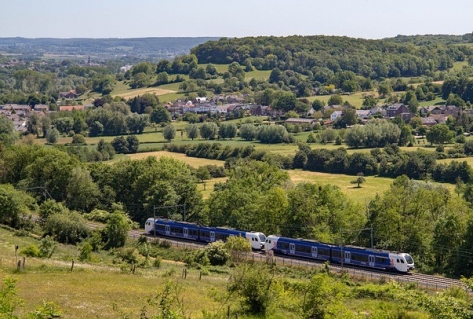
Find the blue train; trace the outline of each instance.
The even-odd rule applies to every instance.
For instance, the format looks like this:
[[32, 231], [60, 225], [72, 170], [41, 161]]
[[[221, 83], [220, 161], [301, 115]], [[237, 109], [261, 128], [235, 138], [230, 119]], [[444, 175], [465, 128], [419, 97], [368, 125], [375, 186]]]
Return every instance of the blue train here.
[[333, 263], [341, 263], [363, 267], [379, 269], [402, 272], [406, 273], [410, 270], [414, 269], [414, 262], [411, 256], [406, 253], [398, 253], [382, 250], [365, 248], [354, 246], [343, 246], [342, 248], [336, 245], [315, 241], [282, 237], [271, 235], [266, 238], [265, 245], [265, 251], [273, 250], [274, 252], [291, 256], [303, 257], [323, 261], [329, 261]]
[[216, 227], [209, 227], [187, 222], [183, 222], [160, 218], [148, 218], [145, 224], [145, 229], [146, 233], [179, 238], [210, 243], [219, 240], [225, 241], [230, 236], [238, 236], [246, 238], [250, 242], [252, 249], [260, 250], [264, 248], [266, 237], [262, 232], [247, 232], [228, 228]]

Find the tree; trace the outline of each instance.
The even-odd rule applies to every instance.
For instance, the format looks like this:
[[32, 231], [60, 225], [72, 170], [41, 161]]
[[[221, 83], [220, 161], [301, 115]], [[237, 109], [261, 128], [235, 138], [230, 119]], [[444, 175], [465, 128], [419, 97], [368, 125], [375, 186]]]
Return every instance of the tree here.
[[52, 144], [56, 144], [59, 138], [60, 134], [58, 130], [54, 127], [50, 129], [49, 129], [46, 134], [46, 139], [48, 143]]
[[432, 127], [429, 130], [426, 134], [427, 141], [430, 142], [431, 145], [436, 144], [444, 144], [445, 142], [449, 142], [453, 137], [454, 134], [449, 129], [447, 125], [443, 124], [437, 124]]
[[141, 114], [133, 113], [126, 117], [126, 122], [128, 129], [131, 133], [137, 134], [141, 134], [142, 133], [149, 122], [149, 115], [147, 114]]
[[186, 128], [186, 132], [187, 136], [193, 140], [198, 137], [199, 137], [199, 126], [196, 124], [189, 124]]
[[14, 142], [17, 138], [16, 132], [14, 131], [13, 122], [4, 115], [2, 114], [0, 117], [0, 142], [2, 142], [6, 145], [10, 145], [14, 143]]
[[107, 249], [122, 247], [124, 246], [128, 237], [128, 231], [131, 229], [130, 224], [130, 220], [128, 216], [124, 213], [120, 211], [114, 211], [109, 217], [105, 227], [103, 230], [103, 234], [106, 242], [105, 247]]
[[9, 184], [2, 184], [0, 187], [0, 206], [2, 210], [0, 216], [0, 223], [16, 228], [20, 227], [22, 218], [26, 217], [30, 213], [30, 209], [34, 207], [34, 199], [22, 191], [15, 190], [13, 186]]
[[151, 113], [150, 117], [150, 121], [153, 123], [161, 124], [162, 123], [167, 123], [171, 122], [171, 116], [169, 112], [162, 106], [157, 106]]
[[72, 139], [72, 144], [86, 144], [85, 137], [83, 135], [79, 134], [75, 134]]
[[357, 115], [356, 110], [352, 109], [353, 108], [343, 109], [341, 116], [336, 121], [335, 126], [341, 127], [344, 128], [347, 126], [351, 126], [357, 123], [358, 119]]
[[121, 136], [114, 138], [111, 143], [116, 153], [121, 154], [119, 153], [125, 154], [129, 153], [128, 147], [128, 143], [125, 137], [124, 136]]
[[74, 244], [78, 243], [90, 235], [90, 229], [86, 223], [85, 219], [77, 212], [64, 211], [60, 213], [54, 213], [49, 216], [45, 222], [44, 227], [45, 235], [50, 235], [57, 241], [61, 243], [68, 244]]
[[97, 151], [101, 153], [102, 155], [102, 160], [106, 161], [107, 160], [113, 159], [116, 153], [114, 147], [110, 144], [112, 143], [105, 142], [102, 138], [97, 145]]
[[255, 139], [256, 135], [257, 129], [254, 124], [250, 123], [246, 123], [241, 126], [239, 130], [239, 136], [243, 139], [249, 141]]
[[215, 266], [218, 265], [223, 266], [221, 265], [227, 264], [226, 263], [230, 257], [229, 253], [225, 246], [225, 244], [222, 240], [218, 240], [216, 241], [211, 243], [206, 246], [205, 251], [209, 259], [211, 265]]
[[240, 266], [236, 267], [228, 287], [228, 292], [231, 297], [234, 293], [241, 298], [242, 308], [251, 314], [260, 315], [264, 316], [271, 301], [274, 297], [274, 295], [271, 289], [273, 280], [273, 276], [264, 266], [255, 264], [241, 264]]
[[402, 129], [401, 130], [400, 136], [398, 144], [400, 146], [404, 146], [408, 144], [410, 144], [411, 145], [414, 141], [411, 131], [411, 126], [409, 125], [403, 125]]
[[174, 126], [170, 124], [163, 129], [163, 135], [165, 139], [169, 142], [175, 138], [176, 134], [176, 130]]
[[100, 195], [100, 191], [96, 183], [92, 179], [88, 170], [84, 168], [79, 167], [75, 167], [72, 171], [69, 181], [67, 185], [67, 194], [66, 203], [69, 209], [85, 212], [90, 212], [95, 206], [98, 202]]
[[357, 184], [357, 188], [358, 188], [362, 187], [359, 185], [363, 183], [366, 181], [364, 177], [364, 174], [360, 172], [359, 172], [356, 179], [351, 181], [351, 184]]
[[237, 132], [237, 126], [233, 123], [229, 123], [223, 122], [219, 127], [219, 132], [218, 130], [219, 137], [224, 138], [222, 139], [228, 138], [232, 139], [233, 138], [236, 136]]
[[385, 82], [382, 83], [380, 83], [378, 89], [378, 94], [383, 98], [384, 98], [393, 91], [389, 83]]
[[235, 236], [229, 236], [226, 241], [224, 246], [230, 254], [230, 259], [235, 263], [239, 263], [242, 261], [246, 254], [252, 251], [252, 247], [247, 239], [243, 237]]
[[331, 96], [328, 101], [328, 105], [332, 106], [333, 105], [342, 105], [343, 103], [343, 101], [342, 96], [341, 96], [337, 94], [335, 95], [331, 95]]
[[218, 127], [216, 123], [212, 122], [207, 122], [203, 124], [202, 124], [200, 128], [200, 135], [205, 139], [214, 139], [218, 132]]
[[316, 111], [320, 111], [324, 106], [324, 102], [320, 101], [322, 100], [315, 99], [312, 103], [311, 105], [314, 110]]
[[210, 173], [206, 166], [200, 166], [196, 171], [196, 177], [203, 182], [205, 181], [203, 180], [209, 180], [211, 177]]
[[130, 135], [126, 138], [128, 150], [129, 153], [135, 153], [137, 152], [139, 148], [139, 143], [140, 145], [138, 138], [134, 135]]

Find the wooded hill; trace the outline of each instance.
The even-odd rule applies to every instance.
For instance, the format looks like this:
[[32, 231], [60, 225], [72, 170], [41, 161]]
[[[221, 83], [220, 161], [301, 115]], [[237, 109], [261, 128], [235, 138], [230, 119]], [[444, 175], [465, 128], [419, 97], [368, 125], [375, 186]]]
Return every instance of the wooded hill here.
[[433, 76], [435, 72], [448, 70], [456, 61], [469, 61], [472, 66], [472, 33], [461, 36], [443, 35], [401, 36], [377, 40], [331, 36], [307, 36], [267, 37], [223, 38], [217, 41], [209, 41], [192, 48], [191, 53], [196, 55], [200, 63], [210, 63], [223, 64], [237, 62], [246, 66], [252, 66], [259, 70], [270, 70], [276, 67], [282, 70], [292, 70], [309, 76], [320, 82], [324, 82], [328, 75], [341, 70], [353, 72], [358, 75], [375, 79], [393, 77]]

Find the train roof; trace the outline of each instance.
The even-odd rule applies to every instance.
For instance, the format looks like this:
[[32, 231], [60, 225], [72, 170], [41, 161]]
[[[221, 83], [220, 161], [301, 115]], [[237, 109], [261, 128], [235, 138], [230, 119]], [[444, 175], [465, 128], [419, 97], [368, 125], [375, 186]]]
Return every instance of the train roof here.
[[298, 238], [296, 239], [287, 237], [283, 237], [277, 236], [279, 239], [280, 240], [282, 239], [289, 242], [297, 243], [314, 244], [318, 244], [330, 246], [333, 247], [338, 245], [327, 243], [315, 240], [309, 239]]
[[369, 248], [357, 246], [349, 245], [345, 245], [344, 248], [348, 248], [352, 250], [363, 251], [367, 252], [380, 253], [378, 254], [385, 253], [393, 253], [398, 254], [398, 252], [395, 252], [381, 249]]

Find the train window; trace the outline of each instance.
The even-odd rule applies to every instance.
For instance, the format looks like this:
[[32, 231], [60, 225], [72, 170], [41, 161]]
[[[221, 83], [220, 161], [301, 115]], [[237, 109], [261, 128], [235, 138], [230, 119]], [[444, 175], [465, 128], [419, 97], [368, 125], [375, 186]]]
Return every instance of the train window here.
[[403, 259], [400, 259], [400, 261], [401, 263], [405, 263]]
[[339, 250], [333, 250], [333, 254], [332, 252], [333, 257], [337, 258], [341, 258], [341, 251]]
[[318, 248], [318, 255], [320, 255], [329, 256], [330, 255], [329, 250], [329, 249]]
[[375, 257], [375, 261], [376, 263], [380, 263], [384, 264], [387, 263], [387, 258], [379, 257]]
[[399, 259], [396, 260], [398, 264], [399, 262], [400, 264], [400, 260]]
[[368, 262], [368, 256], [366, 255], [357, 254], [353, 253], [351, 257], [351, 259], [362, 262]]
[[295, 251], [300, 252], [307, 253], [311, 253], [311, 248], [308, 246], [296, 245], [295, 247]]
[[280, 243], [280, 248], [285, 249], [289, 249], [289, 244], [287, 243]]

